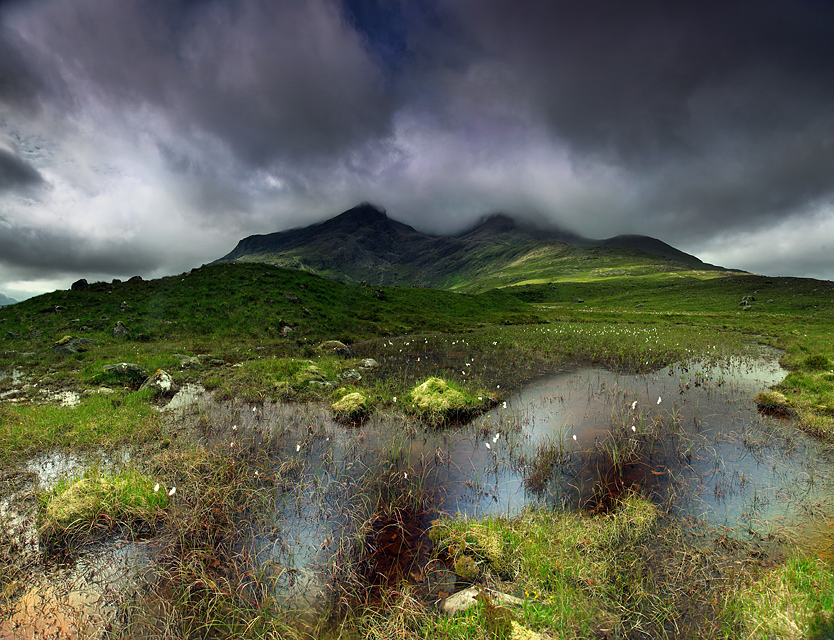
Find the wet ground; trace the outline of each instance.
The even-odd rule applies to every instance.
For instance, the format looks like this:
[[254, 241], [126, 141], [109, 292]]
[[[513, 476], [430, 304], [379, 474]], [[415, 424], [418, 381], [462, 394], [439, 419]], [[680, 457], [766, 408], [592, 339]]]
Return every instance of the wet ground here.
[[[785, 376], [772, 353], [760, 358], [669, 368], [649, 374], [627, 375], [589, 367], [540, 378], [473, 423], [442, 430], [429, 429], [395, 412], [379, 412], [360, 427], [335, 424], [326, 408], [318, 404], [217, 403], [199, 387], [190, 386], [166, 408], [173, 425], [196, 427], [202, 443], [237, 454], [258, 449], [269, 451], [268, 463], [251, 471], [269, 478], [273, 491], [268, 510], [247, 514], [238, 551], [288, 609], [316, 610], [338, 596], [338, 579], [349, 562], [365, 563], [366, 579], [378, 585], [406, 576], [428, 600], [454, 589], [454, 578], [444, 566], [430, 562], [425, 527], [438, 515], [514, 514], [532, 505], [603, 509], [608, 498], [628, 489], [644, 493], [676, 514], [708, 522], [733, 536], [791, 541], [828, 558], [834, 556], [834, 463], [831, 452], [797, 430], [793, 424], [758, 414], [752, 398]], [[150, 561], [149, 541], [110, 540], [84, 549], [70, 559], [43, 563], [34, 526], [37, 504], [34, 493], [91, 462], [79, 456], [55, 455], [28, 461], [17, 474], [3, 479], [0, 512], [4, 527], [17, 534], [32, 577], [19, 576], [21, 597], [0, 625], [0, 637], [95, 637], [111, 626], [118, 604], [140, 584], [141, 569]], [[131, 454], [127, 451], [107, 456], [107, 464], [125, 464]], [[549, 452], [548, 464], [541, 464], [542, 451]]]

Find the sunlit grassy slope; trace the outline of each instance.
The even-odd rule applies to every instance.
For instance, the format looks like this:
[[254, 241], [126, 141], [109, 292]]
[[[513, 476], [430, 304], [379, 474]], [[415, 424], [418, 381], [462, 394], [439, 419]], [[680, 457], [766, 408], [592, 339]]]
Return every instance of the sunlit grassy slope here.
[[237, 340], [285, 338], [290, 342], [336, 339], [351, 342], [379, 335], [397, 335], [418, 331], [455, 331], [486, 323], [528, 322], [536, 319], [532, 307], [501, 291], [476, 296], [418, 288], [387, 288], [382, 290], [361, 286], [349, 286], [302, 272], [258, 264], [227, 264], [199, 268], [183, 274], [151, 281], [92, 284], [84, 290], [58, 291], [0, 309], [0, 348], [28, 351], [48, 347], [67, 334], [113, 343], [112, 330], [118, 320], [130, 328], [129, 340], [136, 342], [169, 341], [195, 338]]
[[[593, 260], [594, 252], [566, 250], [560, 261], [561, 277], [541, 282], [539, 270], [551, 278], [554, 254], [519, 261], [507, 278], [461, 279], [452, 291], [421, 288], [347, 285], [300, 271], [259, 264], [220, 264], [153, 281], [92, 284], [84, 290], [55, 292], [0, 309], [0, 370], [15, 365], [25, 353], [47, 354], [36, 359], [45, 369], [53, 359], [52, 344], [68, 335], [96, 340], [92, 356], [76, 356], [89, 378], [104, 363], [142, 356], [150, 369], [168, 364], [173, 352], [212, 353], [231, 362], [237, 349], [265, 348], [277, 356], [310, 355], [310, 346], [329, 338], [355, 344], [379, 337], [435, 332], [464, 332], [487, 328], [497, 345], [504, 326], [538, 323], [588, 323], [597, 326], [660, 326], [687, 332], [700, 328], [746, 335], [753, 341], [786, 349], [782, 361], [792, 371], [780, 388], [794, 404], [806, 428], [817, 433], [829, 433], [834, 419], [834, 343], [830, 340], [834, 313], [834, 283], [809, 279], [777, 278], [718, 271], [693, 271], [619, 251], [619, 267], [611, 266], [612, 250], [603, 250], [605, 260]], [[590, 347], [578, 353], [557, 349], [555, 358], [590, 356], [601, 351]], [[623, 353], [617, 358], [599, 360], [602, 365], [636, 361], [636, 354]], [[115, 338], [111, 333], [117, 320], [131, 328], [127, 338]], [[534, 348], [521, 347], [531, 362], [544, 356]], [[496, 288], [490, 286], [516, 278], [525, 284]], [[479, 295], [459, 292], [488, 289]]]

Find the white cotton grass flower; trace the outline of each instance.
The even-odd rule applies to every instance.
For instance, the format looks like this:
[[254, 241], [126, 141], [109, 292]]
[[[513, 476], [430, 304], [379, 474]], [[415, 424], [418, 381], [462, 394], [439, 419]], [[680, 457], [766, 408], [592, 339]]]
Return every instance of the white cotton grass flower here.
[[487, 449], [491, 449], [491, 446], [489, 442], [486, 442], [485, 445]]
[[494, 437], [493, 438], [493, 443], [497, 443], [497, 442], [500, 437], [500, 433], [496, 433]]
[[637, 426], [633, 425], [632, 424], [631, 429], [634, 432], [636, 432], [636, 427]]
[[507, 409], [507, 403], [505, 400], [503, 403], [503, 408], [506, 409]]
[[154, 492], [156, 493], [158, 492], [160, 488], [160, 484], [158, 483], [156, 483], [154, 487]]
[[296, 448], [296, 452], [300, 452], [301, 446], [300, 444], [297, 444]]
[[408, 473], [406, 472], [405, 471], [403, 475], [404, 479], [407, 479], [408, 477]]
[[635, 410], [637, 405], [637, 400], [633, 401], [631, 407], [632, 411], [634, 411]]
[[231, 442], [230, 443], [230, 448], [234, 448], [235, 446], [235, 442], [233, 441]]
[[232, 430], [234, 432], [236, 432], [238, 428], [238, 426], [237, 425], [233, 425]]
[[171, 488], [168, 493], [169, 497], [173, 496], [176, 492], [176, 488], [175, 486]]
[[660, 396], [658, 396], [657, 403], [658, 405], [661, 404], [662, 400]]
[[577, 436], [574, 434], [573, 433], [572, 439], [575, 441], [577, 441]]

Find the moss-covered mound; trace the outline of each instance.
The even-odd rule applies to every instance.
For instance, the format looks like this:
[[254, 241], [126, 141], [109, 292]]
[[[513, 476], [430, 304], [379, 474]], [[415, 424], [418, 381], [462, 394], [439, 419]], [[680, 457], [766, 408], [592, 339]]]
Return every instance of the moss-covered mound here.
[[359, 392], [353, 392], [346, 395], [331, 405], [331, 409], [335, 419], [341, 422], [356, 422], [361, 421], [367, 418], [370, 412], [369, 402], [366, 396]]
[[134, 471], [126, 471], [114, 476], [102, 474], [96, 471], [88, 471], [83, 477], [70, 481], [61, 482], [49, 493], [41, 497], [44, 507], [41, 516], [39, 531], [42, 540], [50, 544], [68, 543], [70, 539], [91, 536], [122, 526], [130, 526], [136, 523], [152, 523], [161, 509], [168, 505], [168, 493], [150, 479]]
[[440, 424], [469, 419], [493, 405], [495, 400], [485, 395], [475, 396], [465, 390], [455, 387], [443, 379], [436, 377], [431, 377], [414, 388], [407, 399], [410, 405], [410, 410], [421, 419], [432, 424]]
[[790, 417], [794, 415], [794, 410], [787, 398], [783, 394], [776, 391], [766, 391], [758, 394], [755, 399], [759, 411], [764, 414], [780, 417]]

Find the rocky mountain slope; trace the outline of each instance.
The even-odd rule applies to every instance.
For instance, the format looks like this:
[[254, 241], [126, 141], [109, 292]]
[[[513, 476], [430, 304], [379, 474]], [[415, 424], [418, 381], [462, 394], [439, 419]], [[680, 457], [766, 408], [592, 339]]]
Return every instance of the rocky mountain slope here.
[[364, 282], [376, 285], [420, 286], [455, 289], [481, 289], [524, 281], [524, 271], [533, 272], [537, 280], [558, 280], [560, 273], [576, 273], [578, 264], [593, 262], [593, 270], [648, 268], [663, 270], [719, 269], [652, 237], [631, 235], [595, 240], [555, 229], [543, 229], [504, 215], [486, 216], [474, 227], [456, 236], [429, 236], [388, 217], [385, 211], [371, 204], [364, 203], [328, 220], [302, 228], [245, 238], [229, 253], [215, 262], [259, 262], [306, 271], [351, 283]]

